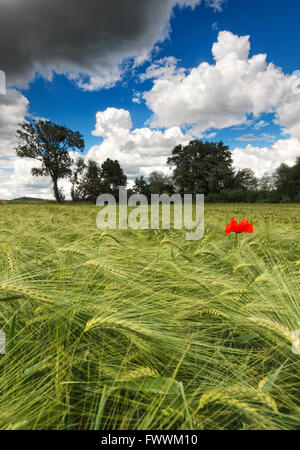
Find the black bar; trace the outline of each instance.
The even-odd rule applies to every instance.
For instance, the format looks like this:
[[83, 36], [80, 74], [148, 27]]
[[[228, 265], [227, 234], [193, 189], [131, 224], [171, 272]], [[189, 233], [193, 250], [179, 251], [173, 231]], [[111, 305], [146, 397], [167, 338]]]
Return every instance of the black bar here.
[[31, 449], [42, 449], [46, 446], [51, 449], [56, 450], [65, 449], [74, 449], [89, 450], [100, 449], [104, 450], [113, 448], [116, 449], [122, 448], [126, 449], [151, 448], [181, 448], [185, 447], [197, 449], [210, 449], [217, 445], [223, 446], [227, 444], [232, 448], [239, 448], [247, 443], [248, 446], [262, 444], [265, 438], [269, 448], [273, 443], [278, 444], [281, 439], [287, 442], [287, 439], [297, 436], [287, 436], [287, 433], [293, 433], [293, 431], [192, 431], [0, 431], [0, 440], [5, 448], [8, 444], [10, 448], [22, 449], [27, 447]]

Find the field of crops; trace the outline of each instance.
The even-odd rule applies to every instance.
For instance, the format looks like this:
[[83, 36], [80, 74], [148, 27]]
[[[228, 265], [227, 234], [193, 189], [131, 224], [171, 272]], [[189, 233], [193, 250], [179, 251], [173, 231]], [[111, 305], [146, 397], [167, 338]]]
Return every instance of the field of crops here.
[[[300, 429], [300, 352], [297, 333], [300, 329], [300, 205], [207, 205], [205, 215], [205, 235], [201, 241], [185, 241], [185, 231], [133, 230], [104, 232], [96, 228], [97, 208], [89, 205], [21, 204], [0, 204], [0, 329], [6, 333], [6, 354], [0, 358], [0, 429]], [[233, 215], [237, 219], [250, 219], [255, 225], [255, 234], [224, 237], [225, 226]]]

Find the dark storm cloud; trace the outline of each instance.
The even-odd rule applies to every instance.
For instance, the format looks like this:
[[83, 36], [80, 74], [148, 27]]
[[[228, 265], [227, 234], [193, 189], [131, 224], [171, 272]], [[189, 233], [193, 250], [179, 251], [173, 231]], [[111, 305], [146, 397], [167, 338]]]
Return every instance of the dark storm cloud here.
[[[59, 73], [66, 73], [84, 87], [91, 89], [111, 84], [119, 78], [118, 65], [126, 58], [136, 57], [139, 62], [144, 59], [157, 41], [165, 37], [173, 5], [193, 6], [203, 0], [0, 0], [0, 68], [6, 72], [9, 84], [23, 85], [33, 78], [35, 71], [50, 77], [53, 70]], [[213, 6], [218, 5], [224, 0], [205, 0]], [[83, 76], [87, 76], [89, 80], [86, 85]]]

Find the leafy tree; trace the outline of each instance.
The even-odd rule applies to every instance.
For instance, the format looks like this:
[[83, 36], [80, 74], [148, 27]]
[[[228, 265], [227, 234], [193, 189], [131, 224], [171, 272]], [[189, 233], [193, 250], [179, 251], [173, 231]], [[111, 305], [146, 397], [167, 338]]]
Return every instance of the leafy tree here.
[[163, 194], [165, 193], [171, 195], [175, 192], [175, 189], [171, 178], [158, 171], [153, 171], [149, 176], [149, 189], [151, 194]]
[[150, 200], [151, 194], [148, 182], [147, 181], [144, 177], [144, 176], [139, 177], [141, 178], [135, 178], [134, 182], [133, 191], [133, 192], [137, 194], [141, 194], [146, 196], [148, 200]]
[[272, 175], [267, 175], [267, 174], [258, 180], [258, 188], [261, 192], [265, 193], [269, 193], [275, 190], [275, 183], [274, 176]]
[[83, 167], [82, 163], [79, 163], [79, 167], [76, 166], [73, 177], [74, 180], [79, 169], [81, 176], [80, 181], [76, 181], [77, 186], [76, 193], [77, 197], [83, 200], [90, 201], [95, 203], [99, 195], [105, 193], [114, 195], [117, 201], [118, 200], [119, 186], [126, 186], [127, 182], [127, 178], [117, 160], [114, 161], [108, 158], [101, 166], [95, 161], [89, 160], [86, 167]]
[[86, 168], [87, 167], [83, 158], [79, 157], [76, 162], [71, 176], [70, 179], [72, 185], [71, 188], [71, 197], [73, 201], [77, 201], [82, 199], [81, 198], [79, 187], [79, 178], [83, 173]]
[[282, 202], [293, 202], [293, 199], [296, 194], [295, 191], [293, 175], [293, 168], [284, 163], [275, 171], [274, 177], [275, 179], [275, 186], [278, 193]]
[[281, 201], [288, 202], [294, 202], [298, 196], [300, 189], [300, 157], [298, 157], [294, 166], [291, 167], [286, 164], [282, 164], [275, 172], [274, 176], [275, 180], [275, 184], [277, 191], [280, 195]]
[[17, 156], [36, 160], [42, 165], [38, 168], [32, 168], [32, 175], [37, 176], [50, 176], [53, 183], [53, 190], [55, 198], [60, 203], [63, 199], [63, 193], [58, 187], [58, 179], [69, 177], [71, 173], [72, 160], [69, 153], [69, 150], [79, 149], [82, 152], [84, 148], [84, 141], [82, 135], [78, 132], [74, 132], [63, 126], [60, 126], [48, 120], [41, 120], [37, 121], [27, 122], [20, 124], [20, 128], [17, 131], [17, 136], [20, 142], [19, 146], [16, 149]]
[[88, 160], [86, 168], [84, 173], [82, 177], [78, 183], [77, 192], [78, 197], [82, 200], [94, 202], [95, 203], [98, 197], [103, 191], [102, 179], [101, 174], [101, 167], [97, 162], [92, 160]]
[[275, 188], [275, 179], [274, 175], [269, 175], [267, 174], [258, 180], [258, 201], [265, 203], [269, 202], [270, 203], [276, 203], [280, 200], [280, 196], [276, 189]]
[[241, 169], [236, 173], [235, 178], [235, 188], [239, 188], [246, 191], [256, 191], [258, 187], [258, 181], [253, 170], [249, 169]]
[[165, 193], [171, 195], [175, 192], [175, 188], [172, 182], [171, 178], [158, 171], [153, 171], [149, 176], [148, 182], [143, 176], [135, 179], [135, 183], [133, 189], [135, 193], [139, 193], [145, 195], [150, 201], [151, 197], [151, 194], [158, 194], [160, 195]]
[[168, 160], [168, 164], [174, 168], [174, 177], [175, 183], [178, 187], [181, 193], [201, 193], [206, 195], [210, 193], [218, 193], [225, 189], [234, 187], [234, 171], [232, 167], [232, 153], [229, 148], [221, 142], [217, 143], [211, 142], [204, 142], [200, 140], [194, 140], [185, 146], [179, 145], [174, 148], [172, 152], [172, 156]]
[[300, 157], [298, 157], [294, 166], [293, 167], [292, 175], [293, 179], [294, 191], [293, 200], [297, 202], [300, 202]]
[[101, 168], [102, 188], [104, 193], [112, 193], [118, 201], [119, 186], [127, 186], [127, 177], [124, 173], [123, 169], [122, 169], [118, 160], [113, 160], [109, 158], [103, 162]]

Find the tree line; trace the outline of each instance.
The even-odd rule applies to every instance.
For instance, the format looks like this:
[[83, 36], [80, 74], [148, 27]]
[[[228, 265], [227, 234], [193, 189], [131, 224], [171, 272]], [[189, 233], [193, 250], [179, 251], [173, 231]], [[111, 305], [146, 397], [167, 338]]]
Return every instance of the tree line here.
[[[129, 193], [138, 193], [143, 194], [150, 200], [152, 194], [193, 194], [200, 193], [205, 195], [206, 202], [219, 203], [248, 202], [285, 203], [300, 202], [300, 156], [292, 167], [283, 164], [271, 175], [266, 175], [259, 180], [251, 169], [235, 170], [233, 166], [232, 151], [222, 142], [205, 142], [201, 140], [191, 140], [188, 145], [177, 145], [172, 151], [172, 155], [168, 158], [167, 163], [172, 170], [172, 176], [167, 176], [157, 171], [152, 172], [147, 179], [143, 176], [136, 178], [132, 189], [128, 189]], [[55, 199], [59, 202], [64, 201], [64, 193], [58, 186], [58, 179], [68, 178], [71, 183], [71, 196], [73, 201], [88, 201], [95, 202], [98, 196], [103, 193], [111, 193], [118, 200], [118, 186], [127, 186], [127, 178], [119, 162], [108, 158], [100, 166], [96, 161], [90, 160], [86, 162], [81, 156], [75, 161], [71, 158], [70, 150], [84, 152], [84, 137], [78, 132], [74, 132], [65, 127], [46, 120], [21, 123], [17, 133], [19, 144], [15, 151], [19, 157], [33, 159], [40, 162], [40, 167], [32, 169], [32, 176], [50, 176], [52, 180]]]

